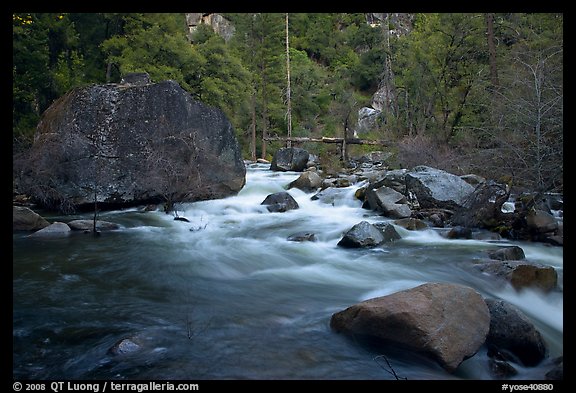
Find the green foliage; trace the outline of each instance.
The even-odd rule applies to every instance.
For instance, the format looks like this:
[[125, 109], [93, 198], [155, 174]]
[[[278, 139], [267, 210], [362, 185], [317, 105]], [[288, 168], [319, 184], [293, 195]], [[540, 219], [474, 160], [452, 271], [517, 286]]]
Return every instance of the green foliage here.
[[60, 93], [59, 87], [53, 78], [56, 68], [60, 67], [60, 73], [65, 72], [63, 67], [77, 67], [78, 63], [73, 61], [69, 64], [58, 63], [63, 52], [72, 53], [78, 43], [77, 36], [74, 32], [74, 27], [67, 14], [50, 13], [42, 14], [13, 14], [13, 135], [15, 139], [32, 135], [41, 114]]
[[226, 46], [222, 38], [213, 34], [211, 37], [207, 38], [205, 42], [197, 46], [197, 52], [205, 60], [197, 71], [200, 76], [201, 81], [199, 98], [206, 103], [222, 108], [230, 117], [234, 117], [239, 106], [248, 100], [249, 89], [247, 88], [250, 78], [250, 74], [244, 67], [238, 57], [233, 56]]
[[190, 49], [183, 27], [185, 22], [183, 14], [130, 14], [124, 17], [124, 34], [116, 35], [104, 41], [100, 46], [107, 55], [107, 59], [118, 67], [121, 74], [133, 72], [147, 72], [152, 80], [156, 82], [167, 79], [175, 80], [185, 89], [193, 92], [197, 80], [185, 77], [192, 73], [202, 60]]
[[58, 95], [63, 95], [72, 88], [83, 84], [85, 80], [85, 76], [83, 72], [84, 68], [84, 61], [82, 56], [76, 51], [70, 51], [68, 56], [66, 53], [60, 53], [58, 60], [54, 68], [52, 78], [55, 86], [55, 90]]
[[[423, 13], [414, 15], [411, 33], [397, 35], [395, 26], [369, 25], [365, 14], [341, 13], [290, 13], [289, 20], [292, 126], [294, 136], [339, 137], [356, 128], [358, 108], [370, 105], [377, 89], [388, 85], [391, 101], [383, 113], [383, 121], [368, 137], [399, 140], [398, 163], [414, 163], [427, 157], [434, 163], [453, 157], [470, 162], [455, 165], [489, 175], [522, 177], [526, 186], [537, 184], [540, 188], [561, 187], [563, 148], [563, 15], [554, 13], [495, 13], [493, 20], [495, 51], [492, 57], [488, 49], [486, 15], [474, 13]], [[233, 123], [247, 157], [254, 126], [259, 156], [269, 157], [283, 142], [262, 142], [262, 135], [286, 136], [287, 131], [285, 13], [224, 13], [237, 30], [227, 43], [207, 25], [198, 26], [189, 43], [184, 14], [156, 13], [18, 13], [13, 15], [13, 135], [15, 141], [30, 141], [41, 114], [55, 99], [74, 87], [91, 83], [118, 82], [124, 73], [146, 71], [154, 82], [172, 78], [197, 99], [221, 108]], [[315, 145], [333, 166], [339, 154], [332, 146]], [[499, 84], [495, 84], [491, 74], [494, 64], [498, 74]], [[485, 157], [503, 157], [496, 164]], [[370, 147], [354, 146], [360, 154]], [[385, 21], [394, 20], [389, 13]]]
[[466, 109], [470, 92], [480, 81], [479, 76], [486, 62], [483, 35], [484, 29], [482, 16], [471, 14], [421, 14], [416, 17], [415, 29], [398, 42], [395, 58], [396, 68], [396, 85], [403, 87], [406, 98], [402, 110], [410, 112], [406, 115], [414, 125], [417, 133], [430, 132], [443, 142], [450, 143], [455, 136], [458, 128], [465, 122], [471, 122], [475, 120], [466, 117]]

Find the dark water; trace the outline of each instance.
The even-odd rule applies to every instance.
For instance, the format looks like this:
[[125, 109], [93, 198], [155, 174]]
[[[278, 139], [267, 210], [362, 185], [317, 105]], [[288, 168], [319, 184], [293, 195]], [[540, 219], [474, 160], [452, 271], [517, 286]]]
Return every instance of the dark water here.
[[[452, 282], [471, 286], [487, 297], [500, 298], [515, 304], [532, 319], [548, 343], [550, 358], [563, 354], [563, 299], [561, 290], [546, 294], [530, 290], [518, 292], [469, 269], [472, 260], [486, 257], [486, 250], [513, 244], [522, 247], [529, 261], [552, 265], [562, 277], [563, 249], [540, 244], [503, 241], [448, 240], [440, 236], [437, 230], [409, 231], [397, 228], [403, 239], [382, 249], [349, 250], [336, 247], [344, 231], [360, 221], [376, 222], [389, 220], [366, 210], [352, 196], [358, 185], [343, 190], [341, 196], [333, 204], [310, 200], [311, 195], [294, 189], [289, 191], [300, 204], [300, 210], [271, 214], [260, 204], [269, 193], [280, 191], [299, 174], [270, 172], [264, 165], [249, 166], [246, 186], [237, 197], [185, 205], [180, 213], [192, 222], [173, 221], [173, 217], [160, 212], [141, 213], [133, 209], [102, 214], [101, 219], [121, 223], [122, 229], [96, 237], [79, 233], [59, 238], [27, 238], [25, 233], [13, 235], [13, 374], [15, 379], [395, 379], [376, 357], [384, 354], [400, 377], [412, 379], [491, 379], [484, 347], [451, 375], [426, 358], [391, 350], [385, 353], [331, 331], [329, 324], [331, 314], [362, 300], [391, 293], [431, 281]], [[114, 357], [107, 351], [118, 341], [127, 337], [140, 345], [140, 351]], [[315, 232], [318, 242], [287, 242], [287, 237], [298, 231]], [[519, 368], [518, 379], [543, 377], [542, 368]], [[65, 222], [77, 217], [54, 217]]]

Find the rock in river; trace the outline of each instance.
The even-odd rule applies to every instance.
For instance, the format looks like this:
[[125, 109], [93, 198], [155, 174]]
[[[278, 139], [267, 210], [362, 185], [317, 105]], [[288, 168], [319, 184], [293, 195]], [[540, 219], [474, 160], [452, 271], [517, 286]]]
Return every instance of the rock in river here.
[[197, 101], [176, 82], [171, 80], [153, 83], [141, 78], [135, 82], [120, 84], [113, 83], [75, 88], [56, 100], [43, 114], [37, 129], [30, 154], [16, 180], [19, 187], [47, 207], [60, 208], [66, 207], [92, 209], [96, 197], [100, 208], [108, 206], [114, 208], [170, 199], [175, 202], [215, 199], [233, 195], [244, 186], [246, 172], [237, 138], [231, 124], [222, 111]]

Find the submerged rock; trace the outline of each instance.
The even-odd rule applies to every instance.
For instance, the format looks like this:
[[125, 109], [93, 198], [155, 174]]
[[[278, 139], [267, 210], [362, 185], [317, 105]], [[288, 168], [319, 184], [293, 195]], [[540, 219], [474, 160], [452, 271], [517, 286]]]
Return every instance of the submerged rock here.
[[108, 351], [109, 354], [116, 356], [121, 355], [125, 355], [133, 353], [138, 351], [141, 349], [141, 345], [137, 343], [131, 338], [125, 338], [116, 342]]
[[504, 260], [505, 261], [489, 260], [475, 263], [474, 267], [485, 273], [509, 282], [516, 290], [520, 290], [524, 288], [533, 288], [542, 290], [544, 292], [549, 292], [557, 287], [558, 279], [558, 275], [556, 271], [553, 267], [526, 261]]
[[313, 242], [317, 241], [317, 239], [314, 233], [310, 232], [299, 232], [291, 235], [286, 239], [290, 241], [300, 242], [309, 241]]
[[547, 350], [546, 345], [542, 336], [535, 326], [526, 315], [514, 306], [502, 300], [486, 299], [486, 303], [490, 312], [490, 329], [486, 340], [486, 344], [489, 349], [495, 349], [499, 352], [507, 351], [510, 352], [526, 366], [535, 366], [546, 357]]
[[[74, 220], [69, 222], [68, 221], [68, 226], [73, 230], [93, 230], [94, 225], [93, 220]], [[96, 220], [96, 228], [98, 231], [107, 230], [115, 230], [120, 228], [120, 225], [118, 224], [106, 221]]]
[[72, 229], [65, 223], [61, 222], [54, 222], [48, 226], [33, 233], [28, 236], [31, 237], [54, 236], [68, 235]]
[[373, 247], [383, 243], [385, 239], [383, 233], [375, 226], [366, 221], [362, 221], [355, 225], [350, 230], [349, 229], [338, 243], [338, 246], [350, 248]]
[[495, 250], [488, 250], [488, 254], [491, 259], [499, 260], [503, 261], [508, 260], [524, 260], [525, 256], [524, 252], [522, 248], [518, 246], [510, 246], [506, 247], [502, 247]]
[[299, 209], [299, 206], [295, 199], [287, 192], [279, 192], [268, 195], [265, 199], [260, 205], [266, 205], [269, 212], [285, 212], [289, 210]]

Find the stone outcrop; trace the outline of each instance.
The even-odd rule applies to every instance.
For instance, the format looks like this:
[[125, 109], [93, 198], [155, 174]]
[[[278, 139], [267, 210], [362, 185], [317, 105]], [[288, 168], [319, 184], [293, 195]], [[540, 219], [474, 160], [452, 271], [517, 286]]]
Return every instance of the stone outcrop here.
[[553, 215], [542, 210], [534, 209], [529, 212], [526, 216], [527, 226], [530, 230], [538, 234], [553, 232], [557, 230], [559, 226], [557, 221]]
[[233, 127], [222, 111], [197, 101], [174, 81], [169, 80], [158, 83], [148, 83], [147, 77], [138, 74], [124, 76], [124, 84], [107, 84], [76, 88], [55, 101], [44, 113], [38, 126], [28, 163], [18, 176], [18, 187], [52, 209], [64, 206], [92, 209], [95, 197], [102, 208], [108, 204], [112, 208], [146, 203], [153, 200], [192, 201], [220, 198], [236, 194], [244, 185], [246, 169], [241, 157], [241, 151]]
[[329, 187], [320, 191], [313, 195], [310, 199], [313, 200], [318, 200], [323, 203], [335, 205], [336, 204], [344, 201], [348, 191], [344, 189], [335, 187]]
[[302, 232], [298, 232], [290, 235], [287, 239], [289, 241], [300, 242], [304, 242], [308, 241], [313, 242], [317, 241], [317, 238], [315, 234], [311, 232], [307, 232], [303, 231]]
[[219, 35], [227, 42], [232, 38], [235, 33], [235, 26], [227, 19], [223, 15], [215, 13], [185, 13], [186, 20], [189, 30], [188, 37], [191, 42], [194, 33], [197, 29], [199, 25], [204, 24], [210, 26], [215, 33]]
[[[491, 180], [481, 182], [473, 187], [475, 187], [472, 193], [464, 200], [462, 205], [458, 207], [451, 220], [453, 225], [459, 225], [469, 227], [489, 228], [497, 225], [505, 217], [510, 215], [502, 212], [502, 206], [509, 198], [510, 193], [508, 187], [504, 184], [500, 184]], [[462, 176], [460, 178], [470, 184], [470, 177], [466, 178]]]
[[383, 244], [384, 243], [391, 243], [397, 240], [401, 240], [401, 237], [396, 230], [396, 229], [393, 224], [387, 223], [374, 223], [376, 224], [372, 224], [381, 231], [384, 238]]
[[356, 130], [359, 135], [362, 134], [368, 133], [374, 130], [378, 127], [378, 119], [382, 111], [367, 107], [363, 107], [358, 110], [358, 120]]
[[131, 338], [123, 338], [115, 343], [110, 349], [109, 347], [108, 354], [115, 356], [132, 354], [142, 349], [142, 345], [138, 343], [138, 342]]
[[427, 354], [435, 359], [449, 372], [455, 371], [462, 361], [474, 355], [485, 341], [490, 327], [490, 314], [487, 306], [481, 295], [471, 288], [462, 285], [443, 283], [427, 283], [417, 287], [364, 301], [332, 315], [330, 325], [335, 331], [354, 335], [365, 335], [415, 351]]

